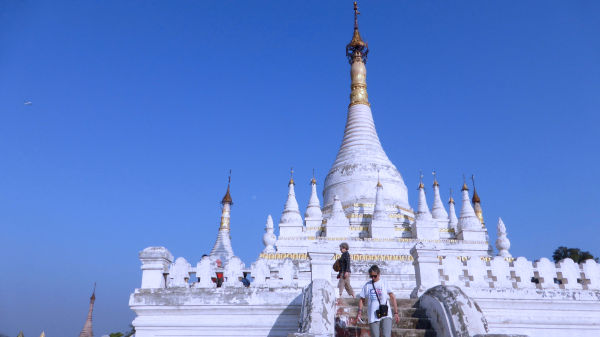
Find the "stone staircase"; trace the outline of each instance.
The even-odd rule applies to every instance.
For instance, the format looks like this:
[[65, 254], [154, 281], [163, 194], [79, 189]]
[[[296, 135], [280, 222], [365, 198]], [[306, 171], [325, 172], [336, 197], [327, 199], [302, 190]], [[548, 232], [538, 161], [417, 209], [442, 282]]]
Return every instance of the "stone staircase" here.
[[[397, 299], [400, 320], [399, 324], [393, 323], [392, 332], [392, 337], [436, 337], [435, 331], [432, 328], [429, 319], [427, 318], [424, 310], [416, 308], [416, 300], [410, 299]], [[357, 322], [356, 317], [358, 306], [358, 299], [348, 298], [338, 298], [336, 301], [336, 310], [335, 323], [336, 337], [371, 337], [370, 330], [367, 321], [366, 308], [363, 310], [362, 319], [364, 323]]]

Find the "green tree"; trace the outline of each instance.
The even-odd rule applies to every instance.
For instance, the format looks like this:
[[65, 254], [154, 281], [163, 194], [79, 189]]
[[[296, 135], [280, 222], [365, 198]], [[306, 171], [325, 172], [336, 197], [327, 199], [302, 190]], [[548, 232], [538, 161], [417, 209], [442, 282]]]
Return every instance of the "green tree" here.
[[130, 325], [130, 331], [126, 333], [124, 337], [130, 337], [134, 335], [136, 331], [135, 332], [135, 328], [131, 323]]
[[566, 258], [570, 258], [576, 263], [580, 263], [586, 261], [584, 260], [592, 259], [597, 262], [599, 262], [599, 258], [593, 256], [590, 252], [586, 251], [582, 251], [581, 249], [577, 248], [568, 248], [563, 246], [559, 246], [554, 252], [552, 256], [554, 261], [557, 262], [561, 260]]
[[110, 333], [109, 336], [110, 337], [121, 337], [125, 336], [122, 334], [124, 333], [118, 332], [114, 333]]

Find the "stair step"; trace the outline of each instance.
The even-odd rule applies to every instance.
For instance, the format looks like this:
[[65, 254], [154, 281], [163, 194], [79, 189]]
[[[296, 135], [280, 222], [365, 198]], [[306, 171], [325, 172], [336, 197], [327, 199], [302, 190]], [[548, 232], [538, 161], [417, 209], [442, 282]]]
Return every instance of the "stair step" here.
[[[415, 329], [406, 329], [392, 327], [391, 337], [436, 337], [435, 331], [430, 329], [423, 329], [419, 330]], [[365, 327], [351, 327], [343, 329], [336, 328], [336, 337], [371, 337], [369, 326]]]
[[[436, 335], [426, 314], [425, 310], [417, 308], [417, 299], [396, 299], [400, 320], [398, 324], [394, 323], [392, 329], [392, 337], [435, 337]], [[370, 330], [367, 323], [368, 317], [365, 308], [361, 316], [364, 323], [358, 323], [355, 318], [357, 314], [359, 299], [351, 298], [338, 298], [336, 301], [337, 306], [336, 319], [336, 337], [370, 337]]]
[[[399, 322], [392, 326], [405, 329], [431, 329], [431, 322], [426, 318], [400, 317]], [[368, 327], [367, 323], [358, 323], [355, 318], [355, 316], [338, 315], [336, 319], [336, 325], [343, 327], [349, 326], [350, 327]], [[367, 322], [368, 318], [364, 315], [360, 318], [362, 318], [363, 322]]]
[[[398, 313], [401, 318], [405, 317], [408, 318], [416, 318], [427, 319], [425, 310], [417, 308], [399, 308]], [[350, 307], [339, 307], [338, 305], [336, 316], [340, 316], [342, 315], [350, 317], [356, 317], [358, 310], [358, 306]], [[366, 310], [367, 309], [363, 309], [363, 312], [361, 317], [365, 318], [367, 317]]]

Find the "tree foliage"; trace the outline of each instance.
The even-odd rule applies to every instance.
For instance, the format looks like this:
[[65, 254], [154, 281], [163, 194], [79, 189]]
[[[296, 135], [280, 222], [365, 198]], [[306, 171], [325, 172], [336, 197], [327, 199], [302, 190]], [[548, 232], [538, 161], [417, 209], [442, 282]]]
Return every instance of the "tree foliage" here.
[[599, 263], [599, 258], [593, 256], [590, 252], [586, 251], [582, 251], [581, 249], [577, 248], [568, 248], [563, 246], [559, 246], [554, 252], [552, 256], [554, 261], [558, 262], [563, 259], [567, 258], [571, 258], [575, 263], [585, 262], [585, 260], [592, 259]]
[[131, 323], [130, 325], [130, 331], [126, 333], [124, 337], [130, 337], [134, 335], [136, 331], [135, 332], [135, 328]]
[[122, 337], [124, 336], [123, 333], [119, 332], [114, 332], [116, 333], [111, 333], [110, 332], [109, 337]]

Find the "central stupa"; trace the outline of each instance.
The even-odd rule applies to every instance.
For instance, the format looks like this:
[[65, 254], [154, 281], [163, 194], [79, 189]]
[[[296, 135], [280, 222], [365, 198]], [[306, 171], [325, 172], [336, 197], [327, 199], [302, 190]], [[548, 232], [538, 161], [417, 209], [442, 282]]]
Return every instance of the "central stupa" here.
[[385, 187], [383, 191], [383, 201], [387, 208], [397, 208], [405, 211], [412, 212], [408, 201], [407, 188], [400, 173], [387, 156], [382, 147], [377, 134], [368, 98], [366, 79], [366, 65], [368, 50], [368, 44], [362, 40], [359, 32], [357, 16], [359, 12], [355, 11], [354, 35], [351, 41], [346, 47], [346, 54], [351, 65], [351, 91], [346, 124], [342, 143], [337, 155], [336, 159], [325, 180], [323, 193], [324, 199], [324, 207], [326, 211], [330, 209], [337, 194], [343, 206], [354, 205], [359, 205], [369, 212], [374, 207], [376, 190], [374, 186], [381, 182]]

